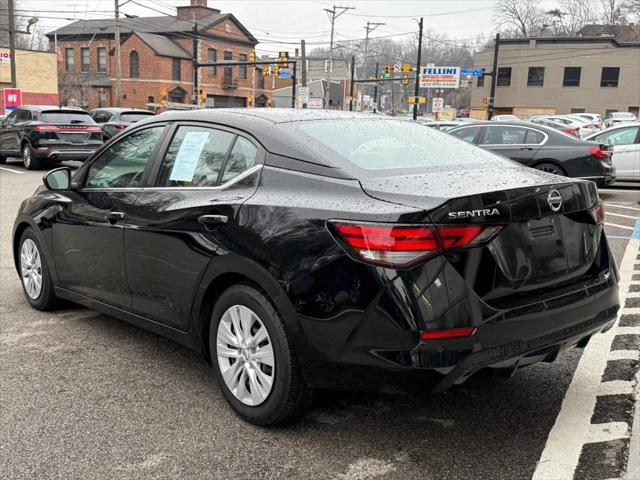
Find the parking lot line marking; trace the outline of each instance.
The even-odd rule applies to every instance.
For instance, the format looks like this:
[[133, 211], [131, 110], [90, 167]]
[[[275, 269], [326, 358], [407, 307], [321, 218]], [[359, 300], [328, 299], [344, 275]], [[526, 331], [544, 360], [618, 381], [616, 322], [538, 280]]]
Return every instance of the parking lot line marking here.
[[625, 229], [628, 230], [633, 231], [634, 229], [633, 227], [616, 224], [607, 222], [605, 222], [606, 227], [607, 226]]
[[625, 475], [623, 478], [626, 480], [634, 480], [640, 478], [640, 369], [636, 375], [636, 387], [635, 412], [632, 426], [632, 430], [627, 465], [627, 470]]
[[610, 215], [635, 220], [637, 219], [637, 216], [628, 215], [615, 213], [613, 212], [606, 212], [606, 215]]
[[615, 350], [610, 352], [608, 356], [609, 360], [640, 360], [640, 352], [636, 350]]
[[618, 327], [617, 332], [618, 335], [640, 335], [640, 326], [630, 326], [626, 327]]
[[[588, 435], [602, 377], [608, 360], [608, 354], [617, 331], [615, 325], [608, 332], [594, 336], [585, 348], [563, 401], [555, 423], [550, 432], [546, 444], [534, 471], [532, 480], [572, 480], [578, 463], [583, 446]], [[640, 240], [631, 239], [628, 243], [620, 267], [620, 277], [619, 290], [624, 293], [628, 291], [633, 273], [633, 263], [637, 256], [640, 245]]]
[[19, 171], [4, 167], [0, 167], [0, 170], [6, 171], [17, 174], [23, 174], [26, 172], [20, 171]]
[[622, 205], [609, 203], [605, 203], [605, 206], [611, 206], [611, 207], [627, 209], [636, 211], [640, 212], [640, 208], [628, 206], [626, 205]]
[[625, 422], [609, 422], [611, 423], [593, 424], [591, 425], [586, 443], [594, 443], [615, 440], [629, 437], [629, 425]]
[[617, 380], [602, 382], [599, 387], [598, 394], [599, 396], [608, 395], [627, 395], [633, 393], [633, 382], [629, 381]]

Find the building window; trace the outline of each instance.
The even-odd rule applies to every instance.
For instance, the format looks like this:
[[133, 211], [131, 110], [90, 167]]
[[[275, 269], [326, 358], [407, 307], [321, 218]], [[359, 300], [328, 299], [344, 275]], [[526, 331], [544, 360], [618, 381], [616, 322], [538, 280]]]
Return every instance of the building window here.
[[176, 88], [170, 92], [169, 93], [169, 101], [173, 103], [184, 103], [185, 101], [185, 91], [179, 88]]
[[[212, 48], [209, 48], [207, 52], [207, 56], [208, 62], [213, 63], [217, 62], [217, 50]], [[208, 75], [214, 78], [217, 74], [217, 70], [215, 66], [212, 66], [208, 67]]]
[[147, 104], [151, 104], [155, 103], [155, 99], [154, 96], [148, 96], [147, 99]]
[[484, 76], [480, 76], [478, 77], [477, 78], [477, 87], [484, 87]]
[[172, 61], [172, 79], [175, 81], [180, 81], [181, 79], [181, 62], [180, 58], [173, 58]]
[[[239, 66], [239, 78], [242, 79], [247, 79], [247, 66], [245, 65], [243, 66]], [[245, 54], [239, 54], [239, 62], [247, 62], [247, 55]]]
[[573, 114], [585, 113], [586, 112], [585, 108], [580, 108], [576, 107], [570, 109], [570, 113]]
[[97, 50], [97, 71], [100, 72], [106, 72], [107, 70], [107, 63], [106, 48], [104, 47], [98, 47]]
[[528, 75], [527, 86], [531, 87], [532, 86], [537, 86], [541, 87], [544, 83], [544, 77], [545, 67], [529, 67], [528, 71]]
[[84, 72], [89, 72], [90, 70], [90, 49], [88, 48], [81, 48], [81, 71]]
[[510, 67], [500, 67], [502, 68], [498, 68], [497, 81], [497, 86], [510, 86], [511, 78], [511, 74], [512, 68]]
[[71, 72], [75, 71], [75, 67], [74, 50], [73, 48], [66, 48], [65, 51], [65, 69], [67, 72]]
[[257, 81], [257, 88], [260, 89], [264, 89], [265, 87], [265, 81], [262, 71], [262, 69], [258, 68], [256, 69]]
[[563, 82], [563, 86], [568, 87], [580, 87], [581, 71], [581, 67], [565, 67], [564, 72]]
[[139, 78], [139, 57], [137, 52], [133, 50], [130, 54], [129, 58], [130, 66], [130, 78]]
[[[223, 85], [232, 85], [232, 68], [230, 67], [225, 67], [224, 70], [224, 74]], [[233, 59], [232, 56], [232, 52], [226, 51], [224, 53], [224, 60], [226, 61], [230, 61]]]
[[620, 69], [619, 67], [602, 67], [601, 80], [601, 87], [617, 87], [618, 85]]

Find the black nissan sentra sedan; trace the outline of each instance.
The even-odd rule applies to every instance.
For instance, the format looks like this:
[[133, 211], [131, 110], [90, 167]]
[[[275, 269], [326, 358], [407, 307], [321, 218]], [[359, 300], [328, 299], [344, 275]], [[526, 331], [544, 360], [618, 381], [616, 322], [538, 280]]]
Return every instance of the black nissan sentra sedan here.
[[553, 361], [564, 348], [585, 345], [592, 335], [612, 327], [618, 308], [618, 274], [603, 229], [604, 210], [594, 183], [530, 169], [440, 132], [410, 123], [370, 115], [329, 112], [247, 109], [165, 113], [140, 122], [107, 144], [72, 175], [65, 167], [47, 173], [43, 186], [21, 205], [14, 227], [13, 250], [26, 298], [35, 309], [52, 309], [59, 299], [70, 300], [164, 335], [202, 353], [211, 362], [226, 399], [243, 418], [260, 425], [279, 424], [300, 414], [318, 388], [376, 388], [391, 391], [410, 382], [441, 391], [460, 383], [487, 366], [509, 373], [536, 361]]

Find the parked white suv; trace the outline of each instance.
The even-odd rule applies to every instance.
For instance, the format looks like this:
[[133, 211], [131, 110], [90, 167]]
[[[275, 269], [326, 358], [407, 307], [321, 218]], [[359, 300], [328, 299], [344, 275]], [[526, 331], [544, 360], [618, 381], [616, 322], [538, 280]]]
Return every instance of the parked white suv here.
[[605, 128], [609, 128], [609, 127], [623, 123], [634, 122], [638, 121], [637, 117], [633, 113], [629, 112], [613, 112], [608, 114], [605, 120]]

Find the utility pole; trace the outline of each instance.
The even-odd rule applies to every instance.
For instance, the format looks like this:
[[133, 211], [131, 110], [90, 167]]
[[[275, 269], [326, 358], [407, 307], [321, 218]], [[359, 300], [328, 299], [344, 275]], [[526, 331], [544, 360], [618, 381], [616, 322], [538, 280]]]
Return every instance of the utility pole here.
[[375, 22], [371, 22], [367, 21], [365, 28], [366, 32], [364, 50], [364, 78], [368, 78], [368, 48], [369, 36], [370, 32], [374, 31], [377, 27], [386, 25], [386, 23]]
[[495, 38], [494, 54], [493, 59], [493, 66], [491, 76], [492, 76], [492, 80], [490, 92], [490, 96], [488, 106], [488, 120], [492, 120], [494, 109], [494, 100], [496, 87], [497, 83], [498, 58], [500, 38], [499, 32]]
[[192, 52], [193, 74], [193, 90], [192, 103], [197, 106], [198, 105], [199, 91], [199, 81], [198, 74], [199, 76], [198, 61], [198, 29], [197, 22], [194, 22], [192, 29]]
[[14, 0], [8, 0], [8, 20], [9, 32], [10, 54], [10, 66], [11, 84], [11, 88], [16, 88], [17, 83], [16, 72], [16, 56], [15, 39], [16, 33], [15, 29], [14, 6]]
[[122, 94], [121, 71], [120, 41], [119, 11], [119, 0], [114, 0], [115, 7], [114, 14], [114, 32], [116, 64], [116, 78], [115, 87], [116, 93], [115, 97], [116, 101], [116, 107], [121, 107], [122, 103]]
[[[301, 41], [301, 66], [302, 70], [301, 75], [301, 81], [302, 87], [307, 87], [307, 75], [306, 58], [305, 41], [303, 38]], [[305, 109], [308, 107], [306, 102], [302, 104], [302, 108]]]
[[378, 86], [377, 82], [378, 80], [379, 68], [379, 64], [380, 63], [376, 62], [375, 73], [375, 77], [376, 83], [374, 89], [374, 106], [373, 113], [377, 113], [377, 106]]
[[[416, 71], [414, 91], [414, 102], [416, 102], [419, 95], [420, 69], [421, 71], [421, 51], [422, 47], [423, 27], [423, 17], [421, 17], [419, 23], [418, 47], [417, 58]], [[414, 103], [413, 108], [413, 120], [417, 121], [418, 103]]]
[[355, 56], [352, 56], [351, 63], [351, 71], [350, 92], [349, 111], [353, 111], [353, 103], [354, 87], [354, 83], [355, 61]]
[[328, 14], [331, 24], [329, 59], [329, 63], [327, 75], [327, 87], [324, 93], [324, 107], [325, 109], [330, 107], [331, 76], [333, 56], [333, 48], [335, 20], [347, 11], [356, 8], [354, 7], [350, 7], [336, 6], [334, 5], [331, 10], [327, 9], [324, 9]]

